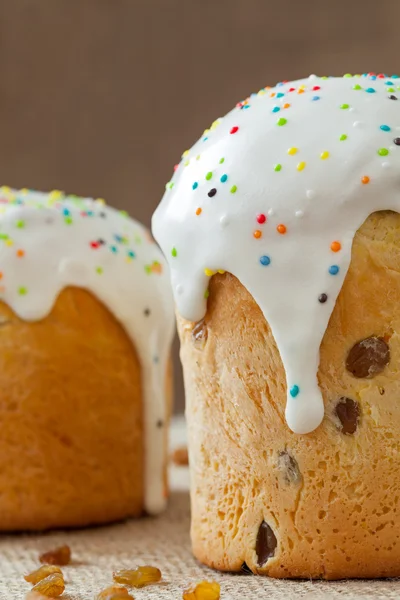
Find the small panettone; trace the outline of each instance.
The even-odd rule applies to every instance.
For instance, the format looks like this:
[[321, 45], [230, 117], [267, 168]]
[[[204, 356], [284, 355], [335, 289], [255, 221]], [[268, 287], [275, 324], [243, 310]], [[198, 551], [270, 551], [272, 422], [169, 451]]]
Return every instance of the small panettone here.
[[62, 195], [59, 191], [48, 194], [0, 188], [0, 429], [0, 530], [38, 530], [53, 527], [81, 526], [162, 511], [166, 500], [167, 429], [171, 398], [170, 347], [173, 330], [173, 305], [166, 266], [159, 250], [146, 229], [123, 213], [106, 206], [103, 201]]
[[265, 88], [241, 102], [223, 119], [216, 120], [192, 149], [186, 152], [153, 219], [153, 231], [169, 260], [177, 310], [187, 401], [192, 508], [192, 539], [195, 556], [209, 566], [228, 571], [246, 570], [274, 577], [330, 578], [400, 576], [400, 342], [400, 79], [370, 74], [337, 78], [312, 77]]

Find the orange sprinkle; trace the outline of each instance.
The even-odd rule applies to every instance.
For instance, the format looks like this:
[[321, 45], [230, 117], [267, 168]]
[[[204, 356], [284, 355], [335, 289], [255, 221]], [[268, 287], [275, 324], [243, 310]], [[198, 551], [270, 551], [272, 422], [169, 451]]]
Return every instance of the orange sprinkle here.
[[16, 254], [17, 254], [18, 257], [23, 257], [25, 255], [25, 251], [23, 250], [18, 250]]
[[304, 89], [300, 88], [298, 91], [298, 94], [304, 93]]
[[4, 278], [3, 277], [3, 273], [1, 271], [0, 273], [0, 279]]
[[253, 234], [254, 238], [258, 239], [262, 237], [262, 232], [259, 230], [255, 230]]
[[289, 103], [285, 103], [283, 106], [284, 109], [286, 109], [290, 107], [292, 105]]
[[201, 209], [200, 207], [196, 209], [196, 215], [200, 215], [202, 211], [202, 207]]
[[341, 250], [342, 247], [340, 242], [336, 241], [333, 241], [330, 247], [333, 252], [337, 252]]
[[370, 177], [368, 176], [363, 176], [361, 180], [362, 184], [368, 184], [370, 181]]
[[278, 233], [283, 234], [285, 234], [287, 231], [287, 229], [285, 225], [283, 224], [279, 224], [277, 227], [277, 229]]
[[273, 97], [275, 97], [276, 93], [271, 93], [270, 95], [271, 99]]

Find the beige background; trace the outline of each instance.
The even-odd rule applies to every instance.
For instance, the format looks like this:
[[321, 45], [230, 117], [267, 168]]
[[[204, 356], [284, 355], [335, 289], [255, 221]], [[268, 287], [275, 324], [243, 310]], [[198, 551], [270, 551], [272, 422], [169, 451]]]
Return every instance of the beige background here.
[[[125, 208], [147, 225], [181, 152], [197, 139], [205, 127], [249, 93], [279, 80], [304, 76], [314, 72], [321, 75], [381, 70], [391, 73], [400, 72], [400, 0], [126, 0], [0, 0], [0, 181], [4, 184], [42, 189], [56, 188], [79, 194], [105, 197], [109, 203]], [[183, 393], [178, 383], [178, 405], [182, 407]]]

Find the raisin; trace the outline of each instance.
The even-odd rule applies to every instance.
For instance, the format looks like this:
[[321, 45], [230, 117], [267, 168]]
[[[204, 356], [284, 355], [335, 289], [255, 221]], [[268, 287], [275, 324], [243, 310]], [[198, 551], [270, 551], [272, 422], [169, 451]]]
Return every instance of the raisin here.
[[69, 564], [71, 557], [71, 551], [68, 545], [63, 545], [54, 549], [44, 553], [39, 556], [39, 561], [46, 564], [63, 566]]
[[189, 463], [188, 452], [188, 448], [186, 447], [179, 447], [177, 448], [176, 448], [172, 455], [172, 461], [175, 465], [180, 466], [187, 466]]
[[353, 435], [357, 429], [360, 416], [360, 407], [358, 402], [346, 397], [342, 397], [339, 401], [335, 408], [335, 412], [341, 424], [341, 432], [347, 435]]
[[184, 591], [182, 596], [183, 600], [220, 600], [220, 585], [215, 582], [202, 581], [192, 588]]
[[297, 462], [294, 457], [285, 450], [279, 453], [278, 458], [278, 467], [283, 473], [284, 478], [287, 484], [292, 484], [290, 483], [296, 484], [302, 481], [302, 476]]
[[32, 591], [38, 592], [43, 595], [52, 598], [60, 596], [64, 592], [65, 586], [64, 580], [62, 574], [58, 573], [54, 573], [38, 582], [32, 589]]
[[277, 540], [275, 535], [273, 531], [269, 525], [264, 521], [260, 525], [259, 529], [256, 542], [256, 551], [258, 559], [258, 564], [261, 568], [268, 560], [268, 559], [274, 556], [277, 545]]
[[97, 594], [95, 600], [118, 600], [123, 599], [130, 600], [133, 598], [125, 587], [115, 585], [107, 588], [103, 590]]
[[135, 587], [144, 587], [159, 582], [162, 576], [161, 572], [158, 568], [150, 566], [142, 566], [135, 569], [120, 570], [112, 574], [115, 582], [128, 585]]
[[198, 350], [203, 350], [206, 344], [208, 337], [208, 330], [207, 325], [204, 319], [202, 319], [193, 326], [192, 333], [191, 332], [193, 344]]
[[51, 574], [58, 573], [62, 575], [61, 569], [57, 566], [53, 565], [44, 565], [30, 573], [24, 577], [25, 580], [33, 585], [37, 584], [37, 583]]
[[346, 368], [354, 376], [358, 378], [370, 378], [382, 372], [390, 360], [390, 350], [388, 345], [383, 338], [373, 336], [360, 341], [351, 348], [346, 360]]

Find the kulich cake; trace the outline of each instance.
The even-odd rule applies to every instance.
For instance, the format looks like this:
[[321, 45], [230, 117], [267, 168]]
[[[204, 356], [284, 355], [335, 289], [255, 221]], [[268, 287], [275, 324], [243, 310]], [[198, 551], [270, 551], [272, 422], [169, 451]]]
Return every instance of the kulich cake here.
[[400, 377], [398, 367], [400, 355], [400, 81], [397, 76], [368, 74], [339, 78], [315, 77], [265, 88], [241, 102], [225, 118], [216, 120], [191, 150], [185, 152], [153, 218], [153, 232], [169, 260], [178, 319], [187, 401], [192, 503], [192, 541], [195, 555], [203, 562], [218, 569], [237, 571], [247, 567], [254, 573], [278, 577], [379, 577], [400, 575], [400, 453]]
[[0, 530], [40, 529], [101, 523], [142, 514], [160, 512], [166, 504], [167, 425], [169, 420], [171, 396], [170, 348], [174, 325], [173, 302], [166, 265], [160, 251], [145, 228], [125, 213], [106, 206], [104, 201], [65, 195], [57, 191], [46, 194], [3, 187], [0, 191], [0, 440]]

